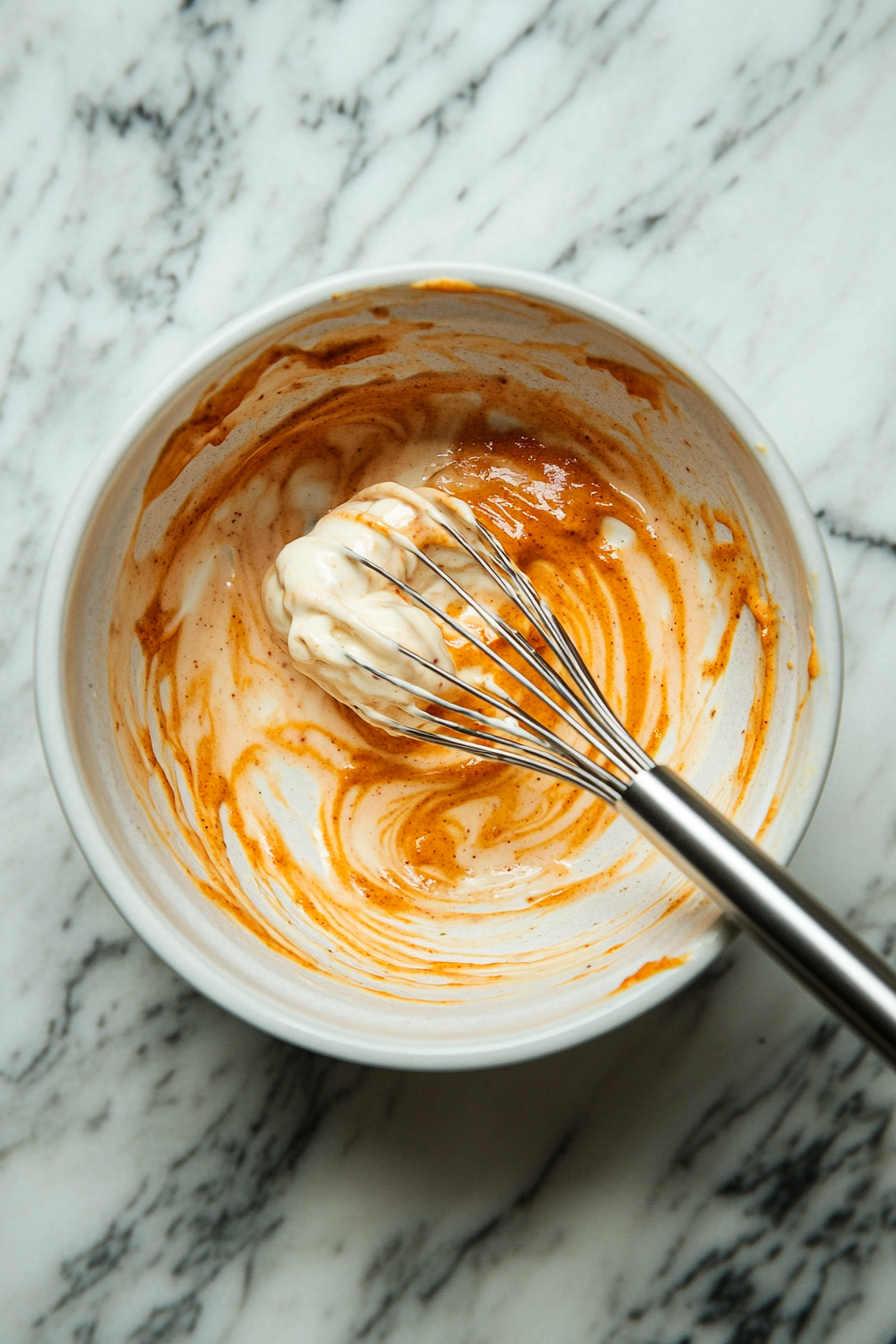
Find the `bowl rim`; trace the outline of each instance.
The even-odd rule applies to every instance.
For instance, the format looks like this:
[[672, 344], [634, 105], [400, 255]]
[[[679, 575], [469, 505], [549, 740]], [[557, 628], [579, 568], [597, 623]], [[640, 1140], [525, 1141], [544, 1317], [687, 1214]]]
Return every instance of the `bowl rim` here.
[[713, 962], [734, 935], [733, 926], [723, 917], [701, 936], [686, 963], [645, 980], [613, 1003], [611, 999], [537, 1029], [525, 1029], [463, 1043], [437, 1042], [422, 1046], [374, 1039], [366, 1031], [324, 1027], [265, 1002], [174, 927], [145, 898], [118, 855], [93, 806], [83, 777], [69, 724], [64, 672], [64, 646], [71, 586], [83, 541], [107, 483], [135, 440], [175, 396], [207, 367], [269, 329], [338, 295], [445, 278], [542, 299], [603, 322], [636, 341], [685, 374], [723, 414], [752, 452], [786, 515], [809, 580], [816, 642], [822, 662], [813, 714], [813, 739], [818, 754], [814, 777], [799, 792], [791, 830], [778, 856], [788, 862], [809, 825], [827, 776], [836, 740], [842, 692], [842, 627], [830, 564], [817, 521], [789, 465], [751, 411], [699, 354], [643, 317], [578, 286], [542, 273], [479, 263], [435, 260], [349, 270], [297, 287], [252, 309], [222, 326], [165, 377], [97, 454], [63, 515], [44, 575], [36, 621], [34, 683], [38, 725], [51, 779], [67, 822], [94, 876], [129, 924], [161, 958], [208, 998], [260, 1029], [305, 1048], [357, 1062], [410, 1069], [458, 1070], [518, 1062], [566, 1048], [615, 1029], [675, 994]]

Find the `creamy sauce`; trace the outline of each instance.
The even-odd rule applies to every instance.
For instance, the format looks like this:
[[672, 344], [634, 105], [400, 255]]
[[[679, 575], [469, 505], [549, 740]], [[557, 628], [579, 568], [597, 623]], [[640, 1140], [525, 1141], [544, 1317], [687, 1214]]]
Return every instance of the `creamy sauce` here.
[[[150, 476], [115, 598], [109, 650], [110, 692], [121, 759], [147, 814], [207, 896], [272, 947], [312, 971], [386, 994], [443, 998], [497, 983], [584, 975], [611, 959], [635, 931], [672, 915], [691, 894], [684, 880], [632, 914], [618, 891], [655, 858], [627, 842], [600, 846], [616, 816], [606, 805], [558, 781], [395, 737], [367, 723], [300, 674], [270, 628], [261, 599], [263, 577], [286, 543], [308, 531], [325, 512], [380, 479], [433, 487], [464, 501], [496, 533], [566, 624], [616, 712], [646, 751], [686, 771], [713, 739], [718, 697], [735, 645], [747, 649], [754, 674], [731, 712], [741, 716], [740, 747], [714, 801], [735, 812], [761, 757], [775, 683], [776, 613], [739, 517], [675, 491], [650, 450], [650, 422], [676, 416], [664, 379], [616, 361], [581, 358], [625, 389], [636, 405], [636, 426], [580, 414], [563, 399], [505, 376], [425, 369], [403, 379], [376, 372], [284, 413], [312, 373], [388, 353], [388, 339], [373, 333], [350, 345], [276, 346], [202, 400], [193, 416], [171, 436]], [[539, 919], [604, 891], [614, 893], [613, 917], [599, 933], [571, 922], [544, 947], [532, 933]], [[626, 984], [680, 963], [666, 956], [645, 964]], [[190, 471], [200, 459], [208, 464], [188, 489]]]
[[[464, 692], [450, 679], [459, 675], [466, 685], [494, 690], [496, 666], [470, 642], [475, 639], [492, 647], [500, 643], [474, 605], [514, 620], [508, 600], [475, 559], [441, 526], [444, 522], [470, 545], [477, 541], [475, 519], [468, 507], [450, 495], [425, 487], [415, 492], [390, 481], [368, 488], [324, 516], [309, 533], [288, 543], [276, 558], [262, 584], [263, 605], [270, 624], [287, 649], [296, 669], [374, 726], [398, 732], [396, 725], [423, 726], [419, 710], [427, 705], [407, 687], [425, 690], [428, 698], [455, 703]], [[411, 599], [405, 587], [419, 595], [421, 602]], [[458, 588], [471, 599], [462, 600]]]

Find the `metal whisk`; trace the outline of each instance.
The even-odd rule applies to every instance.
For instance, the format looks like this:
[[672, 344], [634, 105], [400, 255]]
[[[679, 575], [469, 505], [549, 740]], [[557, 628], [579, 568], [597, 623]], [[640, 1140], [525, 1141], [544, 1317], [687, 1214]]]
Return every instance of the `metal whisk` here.
[[[499, 688], [481, 689], [440, 667], [439, 675], [463, 693], [462, 702], [446, 699], [347, 653], [356, 665], [418, 699], [417, 718], [428, 727], [398, 725], [386, 716], [365, 710], [367, 717], [419, 740], [457, 749], [486, 759], [529, 768], [585, 789], [611, 804], [829, 1007], [890, 1062], [896, 1065], [896, 976], [890, 967], [806, 891], [790, 875], [671, 770], [652, 761], [615, 716], [561, 622], [494, 535], [477, 521], [466, 523], [474, 538], [471, 542], [441, 509], [427, 512], [480, 567], [529, 624], [562, 669], [562, 676], [533, 644], [495, 610], [478, 601], [416, 545], [395, 532], [394, 540], [427, 566], [513, 650], [528, 669], [514, 665], [454, 617], [371, 560], [350, 550], [353, 559], [379, 575], [473, 645], [604, 758], [602, 765], [552, 731]], [[405, 657], [432, 671], [432, 665], [412, 650], [395, 645]]]

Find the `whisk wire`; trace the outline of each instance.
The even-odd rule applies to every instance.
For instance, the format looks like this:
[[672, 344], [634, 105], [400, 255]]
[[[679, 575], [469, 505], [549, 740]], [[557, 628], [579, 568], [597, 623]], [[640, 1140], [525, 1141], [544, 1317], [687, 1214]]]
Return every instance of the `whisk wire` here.
[[[543, 640], [550, 646], [553, 627], [562, 634], [570, 648], [575, 648], [565, 631], [527, 577], [515, 564], [496, 538], [476, 521], [477, 535], [493, 554], [487, 560], [439, 511], [431, 510], [427, 513], [486, 573], [510, 601], [521, 608]], [[408, 538], [395, 533], [392, 539], [429, 567], [437, 576], [446, 580], [455, 591], [493, 624], [497, 621], [501, 634], [517, 636], [516, 632], [496, 613], [484, 612], [461, 586]], [[526, 643], [526, 650], [538, 660], [539, 668], [551, 668], [537, 651]], [[603, 696], [589, 675], [590, 691], [603, 703]], [[569, 701], [581, 714], [582, 707], [569, 696]], [[564, 685], [561, 691], [566, 697], [568, 690]], [[498, 570], [493, 568], [492, 560], [498, 564]], [[587, 671], [579, 658], [583, 670]]]
[[[545, 600], [538, 592], [526, 574], [517, 566], [497, 539], [477, 521], [476, 525], [478, 537], [488, 547], [509, 577], [520, 602], [550, 648], [553, 640], [559, 644], [567, 660], [563, 664], [587, 702], [583, 707], [592, 726], [608, 735], [626, 761], [626, 767], [632, 775], [651, 766], [652, 762], [636, 741], [625, 731], [610, 707], [571, 637]], [[469, 554], [483, 562], [473, 547], [465, 546]], [[537, 610], [540, 621], [533, 619], [533, 609]], [[451, 533], [463, 541], [452, 527]]]
[[[422, 560], [458, 594], [489, 625], [499, 633], [575, 712], [582, 719], [581, 723], [542, 691], [537, 685], [448, 613], [443, 611], [410, 586], [373, 561], [351, 550], [347, 550], [347, 554], [397, 587], [409, 598], [446, 624], [504, 670], [612, 762], [618, 769], [632, 773], [612, 738], [608, 743], [605, 733], [596, 733], [588, 724], [580, 702], [566, 684], [536, 651], [496, 613], [490, 611], [474, 599], [450, 576], [429, 560], [422, 551], [410, 545], [408, 549]], [[466, 683], [462, 683], [465, 689], [470, 689]]]
[[[571, 783], [591, 792], [612, 805], [618, 800], [623, 786], [620, 782], [592, 762], [595, 776], [581, 774], [566, 766], [561, 767], [549, 757], [538, 753], [525, 754], [517, 750], [470, 743], [465, 739], [457, 743], [464, 751], [481, 758], [518, 766], [551, 776], [565, 783]], [[402, 733], [420, 741], [443, 747], [454, 742], [443, 734], [437, 734], [408, 725], [402, 725]], [[395, 720], [368, 707], [366, 712], [370, 720], [385, 728], [394, 729]], [[495, 740], [491, 734], [479, 732], [471, 728], [464, 731], [481, 739], [486, 744]], [[597, 771], [605, 774], [613, 783], [612, 787], [605, 786]], [[445, 721], [424, 713], [422, 716], [443, 726]]]
[[[477, 520], [473, 520], [477, 538], [490, 553], [487, 560], [445, 516], [444, 511], [431, 505], [426, 512], [489, 576], [509, 599], [520, 607], [549, 647], [553, 647], [552, 640], [560, 644], [566, 657], [560, 659], [585, 702], [569, 695], [565, 686], [559, 692], [580, 718], [607, 740], [620, 759], [609, 758], [631, 776], [651, 767], [651, 759], [625, 730], [611, 709], [574, 643], [547, 603], [512, 559], [498, 539]], [[393, 540], [425, 563], [436, 574], [446, 579], [468, 601], [469, 596], [406, 536], [393, 532]], [[549, 667], [541, 655], [527, 647], [543, 667]]]
[[[494, 694], [468, 684], [455, 674], [442, 670], [441, 676], [500, 712], [510, 711], [511, 718], [495, 719], [476, 710], [427, 691], [402, 678], [371, 665], [347, 652], [347, 657], [355, 664], [380, 679], [491, 730], [486, 733], [467, 724], [458, 724], [419, 708], [414, 712], [421, 718], [439, 727], [464, 734], [458, 745], [467, 746], [467, 734], [519, 754], [521, 743], [498, 735], [498, 731], [512, 733], [527, 744], [523, 749], [532, 759], [553, 765], [556, 776], [592, 789], [596, 779], [605, 791], [600, 794], [609, 801], [619, 796], [625, 783], [571, 745], [564, 742], [503, 693]], [[396, 645], [397, 650], [426, 668], [433, 667], [428, 661], [409, 649]], [[396, 722], [381, 714], [382, 725], [394, 729]], [[444, 744], [445, 738], [431, 735], [430, 739]], [[547, 747], [550, 754], [542, 752], [540, 747]], [[528, 726], [522, 727], [521, 720]]]

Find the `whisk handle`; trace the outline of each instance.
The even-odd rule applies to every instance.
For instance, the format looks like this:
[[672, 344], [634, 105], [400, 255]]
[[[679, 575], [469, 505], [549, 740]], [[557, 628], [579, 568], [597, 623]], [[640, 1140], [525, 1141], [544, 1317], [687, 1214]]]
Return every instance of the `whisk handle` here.
[[777, 959], [891, 1063], [896, 1065], [896, 973], [815, 899], [781, 867], [720, 814], [676, 774], [661, 765], [636, 776], [617, 802], [617, 810], [647, 837], [702, 889], [712, 896]]

